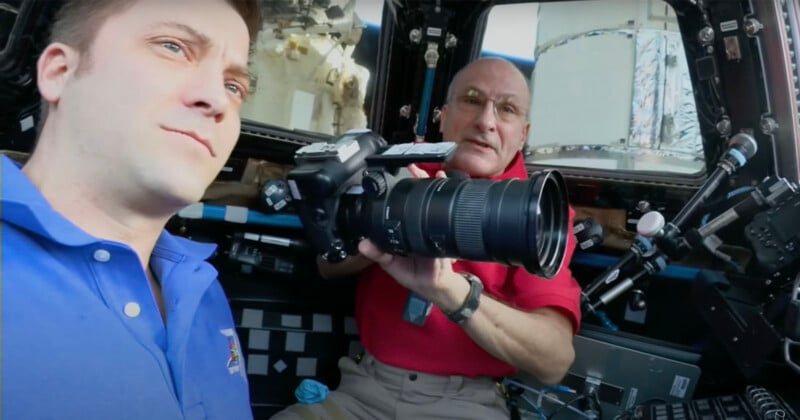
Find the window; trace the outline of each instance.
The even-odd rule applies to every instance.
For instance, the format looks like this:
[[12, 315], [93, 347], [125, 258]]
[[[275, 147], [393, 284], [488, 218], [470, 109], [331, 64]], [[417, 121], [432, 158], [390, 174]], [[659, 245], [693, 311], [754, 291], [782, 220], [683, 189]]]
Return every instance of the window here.
[[497, 5], [490, 10], [481, 55], [502, 56], [515, 62], [530, 79], [531, 95], [530, 117], [531, 128], [526, 150], [526, 161], [537, 165], [696, 175], [705, 168], [702, 144], [691, 82], [675, 14], [668, 4], [660, 0], [586, 0], [577, 1]]
[[258, 80], [255, 92], [246, 99], [241, 114], [243, 119], [288, 129], [336, 135], [351, 129], [366, 128], [370, 79], [377, 52], [365, 50], [377, 46], [376, 42], [363, 42], [366, 38], [377, 39], [383, 3], [367, 0], [354, 1], [342, 0], [308, 3], [299, 2], [264, 2], [263, 7], [264, 25], [257, 38], [251, 67]]

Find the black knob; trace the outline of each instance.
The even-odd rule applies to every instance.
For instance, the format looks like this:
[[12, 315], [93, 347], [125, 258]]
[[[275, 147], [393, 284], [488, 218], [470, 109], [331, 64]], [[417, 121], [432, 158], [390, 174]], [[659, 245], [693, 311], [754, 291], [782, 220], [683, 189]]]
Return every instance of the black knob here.
[[604, 237], [603, 226], [591, 218], [574, 221], [573, 229], [577, 242], [581, 250], [585, 251], [603, 243]]
[[273, 213], [287, 210], [292, 199], [289, 191], [288, 184], [283, 180], [275, 179], [266, 182], [261, 189], [261, 206], [266, 212]]
[[628, 304], [630, 309], [633, 311], [640, 311], [646, 309], [647, 305], [644, 292], [639, 289], [633, 289], [631, 293]]
[[386, 193], [387, 189], [387, 181], [384, 174], [382, 172], [372, 171], [367, 171], [364, 175], [362, 182], [365, 194], [375, 197], [378, 197]]

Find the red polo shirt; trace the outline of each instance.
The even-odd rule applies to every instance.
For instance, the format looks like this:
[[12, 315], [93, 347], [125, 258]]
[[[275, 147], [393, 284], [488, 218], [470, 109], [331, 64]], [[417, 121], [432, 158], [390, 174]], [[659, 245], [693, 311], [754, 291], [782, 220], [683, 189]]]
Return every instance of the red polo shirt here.
[[[366, 350], [381, 362], [398, 367], [431, 374], [498, 377], [515, 374], [518, 369], [492, 356], [475, 343], [460, 326], [447, 319], [438, 308], [434, 307], [429, 317], [422, 327], [403, 321], [402, 315], [409, 291], [394, 280], [375, 263], [361, 273], [357, 292], [355, 314], [361, 340]], [[577, 332], [580, 320], [579, 286], [568, 268], [575, 245], [572, 229], [574, 212], [570, 207], [567, 250], [563, 267], [552, 279], [543, 279], [529, 273], [522, 267], [509, 267], [498, 263], [458, 261], [453, 264], [454, 271], [470, 272], [478, 276], [484, 284], [484, 292], [515, 307], [527, 311], [543, 307], [556, 308], [571, 320]], [[505, 173], [492, 179], [499, 180], [512, 178], [527, 179], [527, 173], [522, 156], [518, 154]], [[433, 176], [437, 168], [432, 165], [423, 167]]]

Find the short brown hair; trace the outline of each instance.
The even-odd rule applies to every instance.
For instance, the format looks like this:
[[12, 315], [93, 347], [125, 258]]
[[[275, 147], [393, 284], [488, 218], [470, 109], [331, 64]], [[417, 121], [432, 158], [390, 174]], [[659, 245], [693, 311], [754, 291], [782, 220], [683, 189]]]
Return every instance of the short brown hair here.
[[[62, 0], [64, 1], [55, 16], [50, 35], [49, 42], [61, 42], [68, 45], [82, 53], [88, 51], [99, 29], [108, 18], [124, 11], [136, 2], [131, 0]], [[226, 0], [226, 2], [234, 8], [243, 19], [248, 29], [251, 45], [255, 42], [256, 36], [260, 29], [261, 19], [258, 0]]]

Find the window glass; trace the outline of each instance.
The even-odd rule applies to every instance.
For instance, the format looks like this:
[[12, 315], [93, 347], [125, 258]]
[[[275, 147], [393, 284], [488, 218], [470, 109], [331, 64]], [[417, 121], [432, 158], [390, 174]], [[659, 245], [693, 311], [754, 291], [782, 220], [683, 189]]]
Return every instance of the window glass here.
[[531, 91], [530, 128], [526, 151], [527, 162], [541, 165], [682, 174], [697, 174], [705, 168], [702, 144], [691, 82], [676, 17], [670, 6], [661, 0], [585, 0], [575, 1], [497, 5], [490, 10], [482, 48], [482, 56], [503, 56], [514, 61], [529, 79]]
[[254, 93], [248, 97], [242, 108], [241, 115], [244, 119], [289, 129], [337, 135], [351, 129], [366, 127], [371, 71], [375, 66], [377, 52], [366, 50], [377, 46], [377, 42], [364, 42], [372, 39], [377, 40], [383, 3], [370, 0], [331, 0], [324, 2], [264, 2], [262, 8], [264, 24], [256, 39], [251, 67], [257, 78], [257, 85]]

